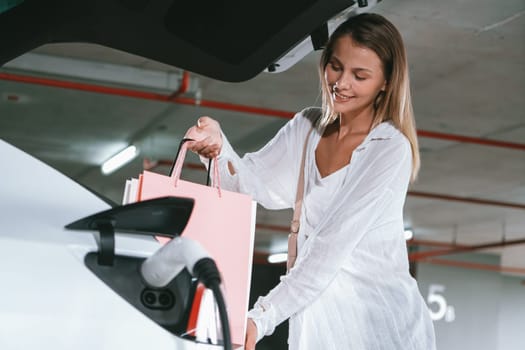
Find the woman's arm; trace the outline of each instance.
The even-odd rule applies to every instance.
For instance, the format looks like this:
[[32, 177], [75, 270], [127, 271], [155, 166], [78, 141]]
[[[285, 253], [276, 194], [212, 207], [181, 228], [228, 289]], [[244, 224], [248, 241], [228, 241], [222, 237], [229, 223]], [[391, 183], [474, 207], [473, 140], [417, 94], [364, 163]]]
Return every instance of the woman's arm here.
[[[197, 152], [202, 155], [218, 154], [221, 187], [226, 189], [251, 195], [253, 199], [266, 208], [271, 209], [277, 209], [290, 208], [294, 203], [299, 170], [300, 154], [307, 132], [312, 126], [310, 115], [305, 115], [306, 111], [301, 111], [283, 126], [279, 131], [263, 148], [256, 152], [246, 154], [241, 158], [234, 150], [226, 137], [219, 128], [219, 136], [214, 131], [202, 133], [192, 132], [191, 128], [186, 136], [203, 140], [189, 144], [188, 148]], [[219, 143], [220, 138], [220, 147], [215, 146], [209, 142]], [[208, 117], [204, 122], [208, 124]]]

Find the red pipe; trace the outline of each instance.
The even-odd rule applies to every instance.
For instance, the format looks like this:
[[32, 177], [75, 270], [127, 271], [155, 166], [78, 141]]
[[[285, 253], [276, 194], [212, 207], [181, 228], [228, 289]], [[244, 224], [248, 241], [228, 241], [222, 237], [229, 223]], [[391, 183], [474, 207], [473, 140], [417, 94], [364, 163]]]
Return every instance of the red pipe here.
[[417, 132], [418, 136], [422, 137], [433, 138], [452, 141], [457, 141], [463, 143], [469, 143], [506, 148], [522, 150], [525, 150], [525, 144], [494, 140], [453, 134], [448, 134], [437, 132], [432, 131], [418, 130]]
[[168, 98], [171, 100], [173, 100], [188, 91], [190, 84], [190, 75], [188, 71], [184, 71], [182, 76], [181, 83], [178, 89], [178, 90], [171, 94]]
[[262, 224], [258, 224], [257, 223], [256, 228], [263, 230], [278, 231], [286, 233], [289, 233], [290, 231], [290, 227], [278, 225]]
[[504, 241], [488, 243], [476, 245], [468, 246], [464, 245], [455, 247], [450, 249], [434, 250], [421, 252], [417, 252], [409, 254], [409, 261], [419, 261], [424, 260], [431, 257], [453, 254], [462, 253], [491, 248], [503, 247], [508, 246], [514, 245], [525, 244], [525, 239], [517, 239], [519, 240]]
[[525, 205], [518, 203], [506, 202], [490, 200], [476, 198], [455, 196], [451, 195], [447, 195], [432, 193], [417, 191], [408, 191], [407, 195], [411, 196], [442, 200], [462, 202], [473, 204], [487, 205], [496, 206], [506, 207], [516, 209], [525, 209]]
[[239, 112], [276, 117], [287, 119], [291, 119], [296, 113], [291, 112], [273, 109], [263, 108], [244, 105], [223, 102], [206, 100], [202, 100], [197, 103], [195, 99], [191, 98], [178, 98], [173, 101], [180, 104], [193, 105], [197, 105], [217, 109]]
[[26, 76], [0, 72], [0, 79], [10, 81], [53, 87], [84, 91], [111, 95], [115, 95], [136, 98], [169, 102], [169, 96], [161, 94], [129, 89], [112, 87], [90, 84], [67, 81], [59, 80], [55, 79]]
[[[197, 101], [193, 98], [177, 96], [177, 93], [169, 95], [129, 89], [110, 87], [93, 84], [65, 81], [61, 80], [20, 75], [0, 72], [0, 79], [10, 81], [77, 90], [136, 98], [190, 105], [199, 105], [205, 107], [261, 115], [290, 119], [296, 114], [293, 112], [235, 104], [215, 101], [205, 100]], [[418, 130], [418, 135], [422, 137], [441, 139], [452, 141], [513, 149], [525, 150], [525, 144], [479, 138], [421, 130]]]
[[423, 263], [427, 263], [446, 266], [458, 267], [470, 269], [474, 269], [490, 271], [512, 273], [525, 274], [525, 268], [502, 266], [485, 264], [453, 260], [439, 259], [431, 259]]
[[452, 249], [453, 248], [462, 247], [465, 245], [456, 244], [447, 242], [435, 241], [423, 240], [415, 239], [411, 239], [406, 242], [410, 246], [426, 246], [433, 247], [448, 248]]

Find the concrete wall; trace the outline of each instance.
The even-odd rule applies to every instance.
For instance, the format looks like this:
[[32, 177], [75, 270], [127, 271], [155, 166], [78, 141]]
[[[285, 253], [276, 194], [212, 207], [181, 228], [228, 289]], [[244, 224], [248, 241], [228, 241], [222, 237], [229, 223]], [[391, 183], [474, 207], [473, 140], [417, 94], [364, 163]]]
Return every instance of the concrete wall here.
[[[521, 283], [525, 278], [506, 276], [498, 272], [428, 264], [418, 264], [417, 271], [417, 276], [421, 292], [429, 304], [429, 308], [436, 319], [434, 323], [436, 332], [438, 350], [525, 350], [525, 286]], [[459, 257], [460, 259], [498, 266], [499, 260], [496, 256], [479, 254]], [[446, 309], [444, 313], [439, 312]]]

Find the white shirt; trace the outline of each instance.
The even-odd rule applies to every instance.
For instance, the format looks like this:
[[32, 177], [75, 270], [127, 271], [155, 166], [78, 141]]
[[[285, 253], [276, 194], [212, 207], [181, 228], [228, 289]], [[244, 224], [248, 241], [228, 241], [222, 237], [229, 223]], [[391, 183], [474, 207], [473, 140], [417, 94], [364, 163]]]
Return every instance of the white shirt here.
[[313, 231], [323, 216], [325, 215], [329, 205], [338, 191], [340, 190], [345, 180], [347, 171], [349, 166], [347, 165], [328, 175], [329, 176], [322, 177], [319, 171], [315, 160], [305, 160], [305, 163], [309, 168], [310, 177], [305, 182], [304, 198], [302, 204], [302, 212], [301, 214], [304, 218], [303, 222], [305, 226], [301, 229], [301, 236], [306, 236]]
[[[322, 133], [316, 130], [310, 134], [305, 161], [305, 189], [311, 189], [305, 195], [298, 242], [298, 255], [294, 266], [266, 296], [260, 297], [249, 314], [257, 326], [259, 340], [265, 335], [270, 335], [277, 325], [289, 318], [289, 348], [295, 350], [340, 349], [435, 350], [434, 332], [428, 309], [409, 270], [406, 243], [404, 239], [403, 209], [411, 171], [411, 151], [409, 140], [390, 123], [384, 122], [373, 129], [354, 151], [349, 165], [341, 170], [345, 175], [331, 190], [331, 199], [322, 205], [315, 205], [308, 196], [316, 191], [315, 150]], [[294, 205], [302, 151], [306, 136], [320, 112], [316, 107], [298, 112], [265, 147], [254, 153], [248, 153], [241, 159], [234, 151], [225, 136], [219, 160], [221, 186], [226, 189], [249, 194], [259, 203], [269, 209], [290, 208]], [[237, 174], [232, 176], [227, 169], [228, 160], [233, 164]]]

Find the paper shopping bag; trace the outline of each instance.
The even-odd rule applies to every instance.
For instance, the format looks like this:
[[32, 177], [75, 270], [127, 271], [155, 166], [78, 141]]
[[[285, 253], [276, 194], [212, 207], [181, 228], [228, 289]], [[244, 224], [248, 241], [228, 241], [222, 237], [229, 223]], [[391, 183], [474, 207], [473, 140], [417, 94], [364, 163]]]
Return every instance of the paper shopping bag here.
[[[232, 342], [236, 347], [244, 345], [251, 276], [254, 239], [255, 225], [256, 204], [249, 195], [224, 190], [220, 188], [218, 172], [214, 170], [213, 186], [208, 186], [179, 179], [186, 151], [186, 147], [182, 145], [174, 166], [172, 175], [168, 176], [148, 171], [143, 171], [138, 180], [138, 200], [145, 200], [168, 196], [188, 197], [195, 199], [194, 208], [187, 225], [182, 233], [183, 237], [192, 238], [199, 242], [215, 261], [221, 273], [230, 324]], [[216, 170], [216, 163], [213, 161]]]

